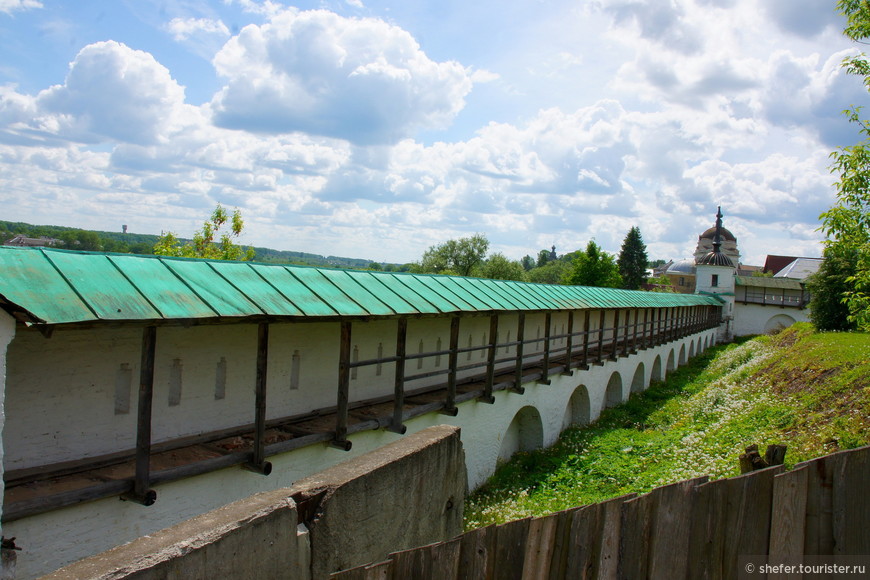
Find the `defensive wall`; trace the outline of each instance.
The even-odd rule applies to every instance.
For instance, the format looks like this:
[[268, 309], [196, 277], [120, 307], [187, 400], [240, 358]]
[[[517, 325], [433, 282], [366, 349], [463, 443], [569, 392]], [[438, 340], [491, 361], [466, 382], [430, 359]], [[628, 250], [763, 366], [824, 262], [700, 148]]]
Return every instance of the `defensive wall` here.
[[19, 578], [31, 578], [262, 492], [286, 488], [311, 475], [437, 424], [461, 426], [468, 484], [475, 488], [492, 473], [499, 458], [554, 442], [565, 426], [595, 420], [602, 408], [616, 404], [712, 345], [722, 306], [715, 298], [573, 287], [557, 287], [449, 277], [385, 274], [53, 251], [0, 249], [0, 307], [0, 340], [11, 341], [6, 351], [3, 536], [16, 538]]

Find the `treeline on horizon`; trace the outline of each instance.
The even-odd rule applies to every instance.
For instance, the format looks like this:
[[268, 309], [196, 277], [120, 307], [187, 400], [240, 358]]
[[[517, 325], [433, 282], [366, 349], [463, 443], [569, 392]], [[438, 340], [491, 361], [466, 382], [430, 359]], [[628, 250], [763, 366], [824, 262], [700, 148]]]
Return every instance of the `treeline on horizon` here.
[[[4, 243], [19, 234], [32, 238], [48, 237], [59, 241], [54, 247], [63, 249], [151, 255], [159, 235], [88, 230], [79, 228], [49, 225], [35, 225], [23, 222], [0, 221], [0, 243]], [[266, 263], [287, 263], [303, 265], [366, 269], [373, 263], [371, 260], [314, 254], [295, 251], [284, 251], [261, 247], [254, 247], [256, 261]], [[403, 265], [385, 264], [382, 269], [402, 269]]]

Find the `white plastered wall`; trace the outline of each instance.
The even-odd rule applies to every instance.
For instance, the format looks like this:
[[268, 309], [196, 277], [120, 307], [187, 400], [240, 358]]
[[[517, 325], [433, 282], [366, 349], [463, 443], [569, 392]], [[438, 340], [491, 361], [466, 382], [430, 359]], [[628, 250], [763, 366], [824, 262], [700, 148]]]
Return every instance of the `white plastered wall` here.
[[[2, 517], [3, 489], [3, 464], [5, 445], [3, 436], [5, 433], [5, 401], [7, 366], [7, 347], [15, 335], [16, 325], [15, 320], [4, 312], [0, 310], [0, 517]], [[0, 532], [2, 532], [2, 526], [0, 526]]]
[[741, 336], [766, 333], [768, 322], [776, 316], [780, 321], [785, 314], [796, 322], [809, 322], [809, 309], [787, 308], [773, 305], [769, 306], [754, 304], [746, 304], [736, 303], [734, 307], [734, 313], [733, 332], [735, 336]]

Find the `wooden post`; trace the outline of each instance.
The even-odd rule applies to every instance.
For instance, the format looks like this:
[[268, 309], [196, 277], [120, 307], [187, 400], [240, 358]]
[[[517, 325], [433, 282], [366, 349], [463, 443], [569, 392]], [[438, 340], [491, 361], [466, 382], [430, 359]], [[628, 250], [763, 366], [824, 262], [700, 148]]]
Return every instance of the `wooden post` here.
[[396, 346], [396, 360], [394, 388], [394, 405], [393, 418], [389, 430], [396, 433], [404, 434], [407, 429], [403, 422], [404, 396], [404, 379], [406, 350], [407, 328], [408, 319], [403, 317], [398, 319]]
[[349, 403], [349, 389], [351, 346], [351, 321], [341, 321], [340, 326], [340, 340], [337, 403], [335, 436], [331, 443], [332, 446], [348, 451], [351, 449], [352, 444], [347, 438], [347, 426]]
[[640, 309], [635, 308], [634, 311], [633, 336], [632, 339], [632, 352], [637, 353], [638, 332], [640, 313]]
[[267, 385], [267, 367], [268, 357], [269, 323], [263, 322], [258, 325], [258, 335], [256, 365], [255, 404], [255, 436], [254, 447], [251, 460], [244, 465], [246, 469], [265, 475], [270, 475], [272, 467], [271, 463], [265, 460], [266, 403]]
[[140, 365], [140, 380], [138, 397], [137, 436], [135, 466], [135, 479], [132, 492], [125, 494], [122, 498], [147, 506], [153, 505], [156, 500], [156, 491], [149, 489], [150, 483], [150, 468], [152, 425], [152, 410], [156, 340], [156, 326], [146, 326], [143, 331]]
[[487, 366], [484, 393], [479, 400], [485, 403], [494, 404], [493, 389], [495, 364], [498, 342], [498, 315], [493, 313], [490, 317], [489, 342]]
[[458, 409], [455, 404], [456, 392], [456, 378], [458, 362], [458, 350], [460, 319], [459, 315], [451, 317], [450, 339], [448, 369], [448, 375], [447, 396], [444, 407], [440, 413], [455, 417], [458, 413]]
[[574, 317], [575, 311], [571, 309], [568, 313], [567, 335], [566, 340], [566, 358], [564, 370], [562, 374], [570, 376], [574, 374], [571, 369], [573, 352], [573, 337]]
[[[631, 315], [632, 309], [626, 309], [625, 314], [624, 330], [623, 341], [623, 346], [622, 353], [625, 357], [630, 353], [632, 349], [629, 344], [629, 335], [630, 325], [629, 323]], [[635, 328], [636, 326], [636, 319], [635, 321]]]
[[542, 375], [538, 382], [548, 385], [552, 383], [549, 378], [550, 351], [551, 321], [551, 313], [548, 311], [545, 315], [545, 325], [544, 348], [542, 363]]
[[523, 367], [524, 337], [525, 313], [521, 312], [518, 315], [517, 335], [516, 356], [514, 386], [512, 390], [522, 395], [526, 390], [522, 387], [523, 379]]

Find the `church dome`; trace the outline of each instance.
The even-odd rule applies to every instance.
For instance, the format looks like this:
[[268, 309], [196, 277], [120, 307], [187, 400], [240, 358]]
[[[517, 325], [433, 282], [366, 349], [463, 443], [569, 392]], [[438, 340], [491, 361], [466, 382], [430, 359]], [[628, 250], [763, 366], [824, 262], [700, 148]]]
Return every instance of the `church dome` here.
[[695, 264], [694, 260], [684, 259], [673, 262], [667, 269], [665, 273], [668, 274], [682, 274], [695, 275]]
[[721, 266], [734, 267], [734, 265], [730, 258], [720, 251], [712, 251], [701, 258], [697, 263], [699, 265], [706, 265]]
[[[729, 241], [732, 242], [736, 242], [736, 238], [727, 228], [721, 227], [720, 232], [721, 238], [723, 242]], [[706, 239], [713, 240], [716, 232], [716, 226], [710, 228], [705, 231], [699, 236], [699, 240]]]

